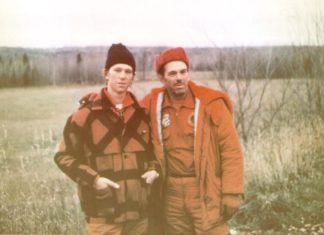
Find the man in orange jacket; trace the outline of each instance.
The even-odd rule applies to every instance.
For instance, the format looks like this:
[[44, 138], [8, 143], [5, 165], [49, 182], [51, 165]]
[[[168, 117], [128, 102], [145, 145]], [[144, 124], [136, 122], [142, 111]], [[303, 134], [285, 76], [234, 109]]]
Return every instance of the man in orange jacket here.
[[189, 80], [189, 59], [183, 48], [169, 48], [156, 57], [155, 68], [163, 87], [154, 89], [142, 100], [142, 104], [150, 114], [153, 140], [156, 155], [161, 168], [165, 187], [163, 189], [166, 229], [167, 234], [228, 234], [227, 222], [239, 208], [243, 192], [243, 156], [237, 133], [233, 121], [233, 107], [227, 94], [206, 87], [200, 86]]

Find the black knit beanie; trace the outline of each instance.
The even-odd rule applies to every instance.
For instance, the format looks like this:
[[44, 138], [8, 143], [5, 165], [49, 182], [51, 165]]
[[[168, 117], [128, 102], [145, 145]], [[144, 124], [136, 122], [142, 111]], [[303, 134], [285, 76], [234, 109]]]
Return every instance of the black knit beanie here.
[[119, 43], [120, 44], [112, 44], [112, 45], [108, 51], [107, 57], [105, 65], [105, 69], [108, 71], [112, 65], [113, 66], [115, 64], [120, 64], [118, 63], [126, 64], [132, 67], [133, 68], [133, 72], [135, 72], [136, 68], [135, 60], [132, 54], [123, 44]]

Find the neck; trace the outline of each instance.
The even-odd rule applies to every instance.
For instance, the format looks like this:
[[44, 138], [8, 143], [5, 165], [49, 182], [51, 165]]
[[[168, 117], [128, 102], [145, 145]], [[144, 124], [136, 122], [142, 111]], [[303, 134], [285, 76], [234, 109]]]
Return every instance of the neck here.
[[187, 95], [188, 94], [185, 94], [181, 96], [176, 96], [171, 94], [171, 92], [168, 92], [169, 94], [170, 99], [173, 107], [178, 110], [182, 105]]
[[172, 101], [172, 102], [177, 103], [182, 103], [185, 99], [187, 95], [187, 93], [182, 94], [184, 95], [180, 95], [178, 96], [173, 94], [172, 92], [168, 91], [168, 93]]
[[113, 90], [108, 87], [107, 89], [109, 94], [115, 103], [115, 104], [119, 104], [123, 103], [124, 100], [126, 96], [127, 92], [119, 93]]

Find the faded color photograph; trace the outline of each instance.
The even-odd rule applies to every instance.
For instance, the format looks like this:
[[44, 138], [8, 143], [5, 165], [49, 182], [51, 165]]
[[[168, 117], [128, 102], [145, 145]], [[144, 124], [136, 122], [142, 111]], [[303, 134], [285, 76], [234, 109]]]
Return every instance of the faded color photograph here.
[[324, 234], [324, 3], [320, 0], [227, 0], [186, 1], [156, 0], [131, 1], [91, 0], [52, 1], [48, 0], [0, 0], [0, 175], [0, 234], [109, 234], [134, 235], [213, 234], [217, 235], [276, 234]]

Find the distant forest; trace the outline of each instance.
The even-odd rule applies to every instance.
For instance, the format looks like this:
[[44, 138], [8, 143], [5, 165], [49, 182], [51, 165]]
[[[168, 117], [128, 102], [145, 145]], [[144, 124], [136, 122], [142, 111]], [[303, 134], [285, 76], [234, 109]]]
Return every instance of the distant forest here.
[[[190, 58], [190, 69], [193, 71], [211, 71], [214, 77], [219, 79], [270, 78], [314, 78], [322, 75], [324, 66], [324, 47], [312, 46], [283, 46], [279, 47], [244, 47], [222, 48], [186, 48]], [[102, 83], [102, 77], [101, 72], [105, 62], [108, 47], [82, 47], [50, 49], [38, 49], [10, 48], [2, 47], [0, 50], [0, 87], [32, 86], [51, 85], [82, 84], [91, 84]], [[156, 79], [153, 70], [153, 62], [155, 55], [166, 48], [160, 47], [134, 47], [129, 49], [134, 53], [137, 65], [137, 80], [145, 80]]]

